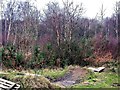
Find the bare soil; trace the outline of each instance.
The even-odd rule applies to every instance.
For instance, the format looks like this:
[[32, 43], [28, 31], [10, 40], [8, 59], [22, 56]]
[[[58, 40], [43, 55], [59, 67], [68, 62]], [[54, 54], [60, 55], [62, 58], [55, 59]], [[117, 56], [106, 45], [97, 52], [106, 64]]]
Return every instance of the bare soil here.
[[59, 78], [54, 81], [56, 83], [58, 83], [64, 86], [70, 86], [74, 84], [80, 83], [82, 81], [82, 77], [83, 78], [86, 76], [87, 72], [88, 71], [83, 68], [78, 66], [75, 67], [69, 70], [70, 71], [63, 76], [64, 77]]

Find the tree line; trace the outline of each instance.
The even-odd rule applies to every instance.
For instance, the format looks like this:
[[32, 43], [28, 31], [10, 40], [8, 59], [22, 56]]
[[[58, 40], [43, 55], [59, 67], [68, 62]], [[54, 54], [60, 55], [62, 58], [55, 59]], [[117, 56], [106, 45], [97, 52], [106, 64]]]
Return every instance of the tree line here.
[[87, 18], [82, 15], [86, 12], [82, 4], [78, 5], [74, 5], [74, 2], [68, 2], [70, 1], [63, 2], [63, 7], [60, 7], [58, 3], [56, 2], [51, 2], [47, 4], [47, 8], [42, 11], [38, 10], [37, 6], [33, 3], [25, 1], [25, 2], [21, 1], [11, 0], [6, 4], [2, 3], [2, 11], [1, 15], [2, 29], [1, 35], [2, 41], [2, 45], [4, 49], [2, 49], [2, 60], [4, 64], [8, 64], [8, 61], [11, 61], [11, 65], [17, 67], [22, 65], [23, 64], [28, 63], [28, 67], [41, 67], [46, 65], [50, 66], [55, 65], [57, 61], [59, 58], [61, 66], [63, 66], [73, 64], [87, 65], [95, 59], [99, 59], [95, 57], [101, 56], [99, 57], [105, 56], [106, 51], [108, 55], [108, 57], [112, 56], [112, 57], [108, 59], [116, 58], [115, 59], [119, 56], [120, 44], [119, 46], [120, 34], [120, 21], [120, 2], [117, 2], [115, 6], [115, 11], [111, 17], [104, 17], [105, 14], [103, 4], [100, 11], [98, 11], [99, 15], [92, 19]]

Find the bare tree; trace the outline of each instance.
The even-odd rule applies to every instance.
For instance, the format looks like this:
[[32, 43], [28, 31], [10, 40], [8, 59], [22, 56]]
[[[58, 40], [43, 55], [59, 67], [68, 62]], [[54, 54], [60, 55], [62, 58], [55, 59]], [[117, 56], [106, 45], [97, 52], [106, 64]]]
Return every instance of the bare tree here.
[[76, 26], [78, 22], [77, 22], [80, 18], [84, 12], [84, 10], [82, 4], [82, 3], [79, 5], [74, 5], [74, 3], [73, 2], [69, 2], [68, 0], [65, 2], [63, 1], [64, 8], [62, 9], [64, 9], [65, 23], [65, 27], [64, 31], [65, 29], [64, 33], [65, 37], [65, 41], [69, 41], [69, 43], [72, 39], [72, 35], [74, 31], [74, 29]]
[[[56, 40], [57, 45], [59, 46], [61, 38], [61, 33], [60, 35], [61, 31], [61, 25], [60, 27], [61, 18], [61, 13], [60, 8], [58, 4], [59, 3], [52, 3], [54, 2], [50, 3], [46, 6], [48, 6], [48, 8], [45, 12], [44, 10], [46, 20], [45, 24], [46, 22], [46, 24], [49, 28], [46, 28], [49, 30], [51, 27], [52, 32], [53, 30], [53, 35]], [[51, 26], [48, 26], [49, 25]]]
[[116, 36], [118, 42], [119, 39], [119, 31], [118, 33], [119, 29], [118, 31], [119, 27], [120, 21], [119, 23], [120, 17], [120, 2], [116, 2], [115, 8], [114, 12], [115, 10], [115, 15], [116, 19], [115, 17], [116, 21], [116, 27], [115, 32], [116, 30]]
[[[48, 29], [52, 28], [51, 29], [51, 31], [52, 29], [54, 34], [52, 35], [56, 38], [56, 42], [58, 46], [59, 46], [62, 41], [72, 42], [70, 41], [72, 41], [73, 33], [74, 33], [76, 28], [77, 28], [78, 24], [77, 24], [79, 20], [82, 15], [84, 10], [83, 9], [82, 3], [81, 5], [74, 5], [74, 3], [72, 2], [66, 1], [68, 2], [63, 2], [63, 8], [60, 8], [58, 4], [57, 3], [53, 3], [53, 2], [48, 4], [48, 9], [46, 11], [44, 10], [46, 21], [43, 21], [46, 23], [47, 27], [49, 27]], [[49, 25], [51, 26], [48, 26]]]
[[[5, 20], [5, 31], [7, 27], [7, 22], [8, 22], [8, 28], [6, 32], [7, 32], [7, 35], [6, 36], [7, 36], [7, 44], [9, 42], [10, 34], [11, 33], [11, 27], [12, 27], [13, 19], [14, 19], [15, 1], [10, 0], [10, 2], [7, 3], [7, 6], [5, 12], [4, 12], [5, 19], [7, 19]], [[6, 21], [8, 21], [6, 22]]]
[[101, 35], [103, 35], [104, 29], [104, 18], [106, 9], [104, 9], [103, 3], [100, 10], [100, 13], [99, 18], [101, 25]]

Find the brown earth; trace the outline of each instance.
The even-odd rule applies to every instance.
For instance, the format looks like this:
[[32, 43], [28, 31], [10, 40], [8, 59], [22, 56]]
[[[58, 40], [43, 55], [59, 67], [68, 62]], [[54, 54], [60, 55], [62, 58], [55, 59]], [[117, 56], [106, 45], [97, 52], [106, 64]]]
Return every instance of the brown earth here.
[[87, 70], [79, 66], [74, 66], [76, 67], [70, 66], [70, 68], [68, 72], [69, 73], [66, 73], [63, 77], [56, 79], [55, 83], [57, 83], [64, 86], [69, 86], [82, 82], [82, 79], [86, 76], [87, 72]]
[[72, 75], [71, 79], [73, 80], [77, 80], [77, 79], [85, 77], [87, 73], [87, 70], [84, 69], [78, 66], [78, 67], [75, 68], [71, 71]]

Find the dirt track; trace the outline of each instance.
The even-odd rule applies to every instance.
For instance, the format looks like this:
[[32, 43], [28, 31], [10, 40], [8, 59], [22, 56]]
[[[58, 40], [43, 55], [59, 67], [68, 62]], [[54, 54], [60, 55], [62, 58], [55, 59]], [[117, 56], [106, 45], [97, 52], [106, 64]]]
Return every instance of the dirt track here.
[[83, 77], [85, 77], [86, 73], [87, 75], [87, 70], [84, 69], [78, 66], [76, 67], [75, 67], [69, 70], [68, 74], [67, 72], [65, 76], [60, 78], [55, 81], [55, 83], [62, 84], [60, 85], [66, 86], [70, 86], [77, 83], [80, 83]]

